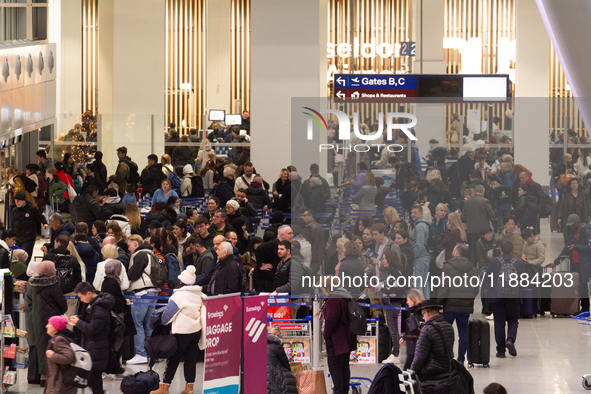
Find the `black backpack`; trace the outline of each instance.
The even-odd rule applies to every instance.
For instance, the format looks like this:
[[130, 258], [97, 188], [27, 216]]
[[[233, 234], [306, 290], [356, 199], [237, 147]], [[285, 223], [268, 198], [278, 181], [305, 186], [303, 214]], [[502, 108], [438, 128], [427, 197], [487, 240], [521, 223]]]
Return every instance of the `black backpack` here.
[[198, 176], [192, 176], [191, 179], [192, 191], [189, 197], [193, 198], [200, 197], [204, 197], [205, 193], [203, 182], [202, 178]]
[[30, 193], [35, 192], [37, 185], [33, 180], [28, 177], [23, 175], [21, 178], [24, 184], [25, 190]]
[[131, 161], [127, 162], [129, 169], [129, 176], [128, 183], [135, 185], [139, 184], [140, 178], [138, 170], [138, 166], [135, 162]]
[[295, 196], [293, 198], [293, 202], [291, 208], [291, 212], [300, 213], [302, 213], [306, 210], [306, 206], [303, 198], [301, 194], [301, 191], [303, 186], [301, 183], [300, 186], [299, 190], [295, 192]]
[[148, 394], [152, 391], [158, 390], [160, 381], [158, 373], [152, 370], [145, 372], [139, 372], [134, 375], [125, 376], [121, 382], [120, 389], [123, 394]]
[[544, 199], [540, 204], [539, 209], [539, 214], [540, 218], [548, 218], [551, 214], [553, 205], [553, 201], [552, 200], [547, 193], [544, 193]]
[[440, 242], [440, 236], [438, 231], [433, 227], [427, 223], [425, 222], [421, 222], [427, 225], [429, 230], [429, 233], [427, 241], [425, 245], [426, 249], [432, 254], [435, 254], [439, 252]]
[[110, 347], [113, 352], [118, 352], [121, 348], [123, 342], [123, 338], [126, 330], [125, 324], [121, 316], [112, 311], [110, 313], [110, 320], [109, 341]]
[[350, 299], [348, 303], [349, 330], [351, 334], [356, 335], [364, 335], [367, 330], [367, 323], [365, 313], [362, 306], [357, 303], [355, 299]]

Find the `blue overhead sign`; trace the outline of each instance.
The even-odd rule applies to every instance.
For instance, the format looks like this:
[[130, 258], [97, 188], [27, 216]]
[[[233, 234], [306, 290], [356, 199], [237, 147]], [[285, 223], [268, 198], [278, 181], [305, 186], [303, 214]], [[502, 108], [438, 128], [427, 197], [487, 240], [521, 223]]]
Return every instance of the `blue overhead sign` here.
[[414, 75], [380, 74], [336, 74], [334, 77], [335, 84], [334, 88], [337, 89], [415, 89], [416, 80]]

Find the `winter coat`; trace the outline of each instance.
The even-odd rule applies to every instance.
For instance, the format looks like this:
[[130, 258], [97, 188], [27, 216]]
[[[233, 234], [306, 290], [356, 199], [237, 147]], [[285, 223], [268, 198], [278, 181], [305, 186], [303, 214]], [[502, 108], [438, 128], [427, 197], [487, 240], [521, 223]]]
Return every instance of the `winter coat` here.
[[151, 196], [159, 189], [161, 185], [161, 181], [166, 178], [166, 177], [162, 171], [162, 163], [157, 163], [149, 167], [143, 168], [140, 178], [140, 183], [143, 185], [142, 196], [148, 194]]
[[[482, 284], [490, 288], [488, 294], [490, 303], [494, 303], [499, 301], [499, 295], [498, 290], [504, 287], [508, 287], [507, 283], [508, 279], [504, 279], [505, 283], [499, 283], [499, 275], [502, 264], [502, 260], [510, 261], [515, 256], [504, 254], [499, 257], [492, 258], [489, 263], [484, 277], [488, 279]], [[524, 262], [521, 259], [517, 259], [514, 265], [519, 277], [525, 272]], [[490, 279], [490, 278], [492, 278], [492, 284]]]
[[375, 201], [377, 193], [377, 187], [370, 185], [363, 185], [357, 193], [354, 198], [355, 201], [359, 202], [359, 210], [368, 211], [375, 211], [376, 208]]
[[[343, 277], [343, 275], [351, 278], [351, 287], [343, 286], [347, 291], [354, 295], [358, 295], [365, 289], [360, 287], [355, 287], [353, 284], [353, 278], [358, 277], [363, 277], [364, 271], [364, 265], [362, 261], [354, 256], [346, 256], [342, 259], [339, 271], [339, 277]], [[348, 284], [348, 280], [342, 285]]]
[[[478, 272], [470, 260], [464, 257], [454, 257], [444, 263], [443, 270], [443, 274], [451, 278], [451, 283], [445, 280], [439, 290], [437, 303], [444, 306], [444, 312], [451, 312], [469, 314], [473, 314], [474, 299], [479, 291], [478, 282], [474, 279], [475, 286], [471, 286], [471, 277], [478, 277]], [[453, 280], [456, 276], [462, 278], [462, 286], [455, 286]], [[466, 274], [466, 280], [463, 279]]]
[[[166, 324], [172, 323], [171, 330], [171, 334], [189, 334], [196, 333], [206, 328], [206, 310], [202, 300], [207, 297], [201, 292], [201, 286], [191, 285], [175, 289], [167, 304], [162, 316], [162, 321]], [[204, 340], [200, 341], [200, 348], [204, 344]], [[205, 334], [200, 337], [205, 339]]]
[[110, 181], [117, 183], [119, 187], [119, 191], [123, 192], [126, 190], [127, 182], [130, 176], [130, 170], [129, 161], [125, 158], [119, 160], [115, 175], [112, 175]]
[[[497, 190], [504, 191], [506, 195], [512, 196], [511, 190], [514, 183], [516, 179], [516, 173], [512, 170], [507, 171], [503, 172], [502, 177], [498, 177], [495, 173], [492, 178], [500, 184]], [[497, 191], [497, 197], [496, 201], [497, 209], [508, 209], [512, 201], [511, 197], [509, 203], [499, 204], [499, 200], [501, 193]]]
[[106, 369], [109, 352], [110, 313], [116, 303], [113, 296], [105, 292], [99, 292], [95, 298], [88, 304], [84, 304], [80, 313], [80, 319], [76, 326], [82, 333], [82, 347], [88, 351], [92, 361], [92, 371], [102, 371]]
[[13, 228], [16, 234], [16, 240], [19, 242], [35, 241], [40, 222], [42, 224], [47, 224], [47, 220], [31, 202], [26, 201], [25, 205], [21, 208], [15, 206], [12, 210], [12, 218]]
[[241, 278], [242, 264], [232, 255], [228, 255], [225, 259], [217, 261], [216, 265], [208, 290], [211, 295], [219, 295], [240, 292], [243, 286]]
[[122, 214], [115, 213], [107, 219], [105, 220], [107, 224], [112, 221], [117, 222], [117, 223], [127, 238], [131, 235], [131, 225], [128, 218]]
[[11, 264], [11, 256], [12, 252], [4, 240], [0, 240], [0, 268], [3, 269], [9, 269]]
[[464, 243], [464, 242], [461, 238], [461, 234], [459, 229], [452, 229], [448, 228], [443, 234], [442, 243], [442, 247], [445, 248], [445, 257], [446, 261], [452, 259], [453, 250], [457, 244]]
[[262, 185], [258, 187], [254, 187], [251, 183], [248, 187], [247, 191], [246, 196], [248, 200], [252, 205], [255, 209], [261, 209], [265, 206], [270, 207], [270, 200], [268, 194], [268, 192]]
[[356, 349], [357, 338], [349, 330], [349, 325], [348, 302], [353, 297], [343, 288], [337, 288], [330, 294], [323, 307], [323, 311], [324, 323], [322, 331], [325, 340], [331, 340], [333, 343], [335, 356], [343, 354], [347, 354]]
[[[97, 264], [94, 280], [92, 283], [95, 289], [102, 289], [102, 284], [106, 277], [105, 274], [105, 266], [108, 261], [113, 259], [108, 259]], [[120, 279], [119, 286], [121, 290], [127, 290], [130, 284], [126, 269], [124, 264], [122, 269]], [[111, 292], [108, 293], [112, 294]]]
[[[558, 217], [561, 221], [562, 228], [566, 227], [567, 220], [570, 212], [569, 207], [570, 202], [572, 193], [570, 192], [564, 194], [561, 198], [559, 204]], [[582, 215], [580, 218], [581, 223], [587, 223], [591, 217], [591, 201], [588, 194], [584, 191], [581, 193], [579, 193], [579, 198], [583, 197], [582, 204]]]
[[466, 218], [467, 228], [466, 232], [474, 234], [479, 232], [483, 227], [487, 227], [490, 225], [490, 221], [496, 217], [489, 200], [482, 196], [476, 194], [466, 201], [464, 205], [464, 217]]
[[524, 241], [521, 235], [521, 231], [519, 227], [515, 227], [514, 231], [510, 234], [506, 234], [506, 230], [503, 230], [502, 235], [502, 239], [508, 238], [513, 244], [513, 249], [511, 253], [512, 256], [518, 259], [521, 259], [523, 255], [523, 245]]
[[90, 230], [92, 227], [92, 223], [97, 220], [101, 220], [101, 207], [96, 199], [92, 195], [86, 194], [78, 195], [74, 200], [73, 204], [74, 204], [77, 222], [85, 222], [88, 226]]
[[120, 215], [124, 215], [125, 211], [125, 205], [121, 202], [121, 198], [118, 196], [114, 197], [108, 197], [105, 202], [101, 209], [101, 220], [105, 221], [109, 220], [112, 216], [116, 214]]
[[526, 193], [518, 198], [511, 213], [511, 214], [515, 216], [516, 222], [522, 229], [529, 227], [535, 228], [538, 220], [539, 208], [536, 202], [536, 197], [530, 193]]
[[93, 165], [95, 169], [95, 175], [102, 185], [105, 185], [107, 180], [107, 172], [106, 167], [102, 161], [103, 160], [94, 160]]
[[49, 203], [52, 208], [55, 208], [56, 203], [60, 204], [65, 202], [68, 191], [67, 185], [58, 177], [54, 176], [53, 180], [51, 180], [48, 186], [48, 193]]
[[[412, 364], [411, 369], [417, 373], [420, 381], [434, 380], [442, 376], [446, 376], [449, 370], [450, 357], [444, 348], [447, 343], [447, 349], [453, 352], [454, 338], [455, 336], [453, 327], [448, 323], [444, 321], [442, 315], [436, 315], [427, 321], [423, 327], [418, 338], [415, 350], [415, 355]], [[443, 334], [443, 339], [434, 326], [437, 323]]]
[[63, 293], [67, 293], [73, 291], [77, 284], [83, 281], [82, 274], [82, 268], [76, 257], [72, 256], [67, 248], [60, 246], [59, 248], [55, 248], [52, 252], [45, 255], [43, 259], [53, 261], [55, 265], [59, 282], [59, 286]]
[[490, 241], [486, 241], [482, 236], [476, 243], [476, 248], [477, 266], [480, 272], [487, 267], [489, 260], [487, 256], [488, 251], [496, 247], [496, 242], [494, 238]]
[[56, 230], [51, 229], [51, 234], [50, 243], [43, 244], [45, 245], [49, 253], [53, 250], [54, 243], [56, 238], [60, 235], [64, 235], [69, 238], [75, 231], [75, 227], [70, 221], [66, 221]]
[[315, 186], [307, 191], [306, 195], [308, 202], [306, 203], [306, 207], [313, 210], [318, 213], [326, 211], [326, 199], [323, 190], [321, 186]]
[[97, 252], [95, 248], [88, 242], [80, 241], [76, 241], [75, 246], [77, 252], [84, 263], [86, 267], [86, 281], [90, 283], [94, 282], [96, 272], [98, 263], [103, 260], [101, 254]]
[[74, 189], [74, 184], [71, 176], [67, 174], [63, 171], [56, 171], [54, 178], [57, 176], [66, 186], [65, 199], [69, 200], [69, 196], [67, 191], [68, 189], [68, 185], [73, 187]]
[[60, 331], [53, 337], [49, 341], [47, 349], [55, 351], [51, 358], [47, 358], [47, 374], [48, 376], [44, 393], [47, 394], [76, 394], [78, 388], [70, 386], [66, 386], [63, 382], [62, 368], [59, 366], [72, 364], [76, 361], [74, 352], [69, 344], [74, 341], [74, 334], [70, 331], [66, 329]]
[[461, 186], [463, 182], [469, 182], [469, 172], [474, 169], [475, 161], [465, 155], [462, 156], [446, 170], [442, 176], [443, 182], [447, 183], [449, 178], [449, 189], [452, 194], [457, 197], [460, 197]]
[[540, 235], [536, 235], [532, 244], [530, 244], [526, 241], [524, 241], [523, 246], [522, 256], [523, 260], [527, 260], [528, 263], [533, 265], [540, 266], [544, 263], [545, 257], [546, 243], [540, 239]]
[[145, 237], [149, 227], [149, 225], [153, 220], [157, 220], [161, 223], [163, 227], [167, 227], [168, 225], [172, 226], [171, 218], [167, 212], [161, 211], [149, 211], [145, 219], [142, 223], [140, 227], [140, 236]]
[[291, 258], [284, 262], [282, 260], [278, 265], [276, 274], [273, 283], [273, 288], [279, 293], [288, 293], [291, 295], [300, 295], [302, 277], [303, 273], [303, 267], [301, 262], [299, 259]]
[[[429, 231], [430, 225], [428, 220], [422, 217], [415, 221], [412, 229], [410, 233], [410, 237], [412, 240], [415, 259], [422, 257], [429, 256], [430, 254], [426, 247], [429, 235]], [[420, 224], [423, 223], [423, 225]]]
[[27, 339], [29, 344], [35, 346], [40, 374], [47, 374], [47, 369], [45, 353], [50, 338], [46, 331], [45, 327], [50, 317], [64, 314], [67, 309], [67, 304], [64, 296], [58, 285], [58, 278], [55, 276], [48, 277], [44, 276], [38, 276], [29, 279], [25, 295], [25, 307], [27, 328], [28, 334]]
[[217, 185], [217, 191], [216, 195], [220, 201], [220, 207], [225, 207], [226, 203], [235, 196], [234, 189], [234, 180], [230, 179], [226, 177], [222, 177], [219, 181]]
[[267, 332], [267, 394], [297, 394], [296, 381], [291, 372], [290, 365], [282, 345], [282, 339], [274, 335]]
[[31, 194], [31, 193], [26, 190], [23, 178], [27, 176], [23, 174], [19, 174], [21, 175], [16, 175], [11, 178], [8, 183], [13, 187], [13, 197], [17, 192], [22, 191], [25, 195], [26, 201], [28, 201], [36, 207], [37, 206], [34, 198]]
[[128, 275], [130, 282], [129, 291], [140, 291], [146, 289], [153, 289], [155, 287], [150, 278], [151, 268], [151, 253], [153, 250], [150, 244], [144, 243], [138, 247], [138, 248], [131, 256], [128, 271]]
[[186, 145], [181, 145], [179, 146], [175, 146], [172, 153], [172, 164], [175, 165], [183, 166], [187, 164], [193, 164], [193, 151], [191, 147]]

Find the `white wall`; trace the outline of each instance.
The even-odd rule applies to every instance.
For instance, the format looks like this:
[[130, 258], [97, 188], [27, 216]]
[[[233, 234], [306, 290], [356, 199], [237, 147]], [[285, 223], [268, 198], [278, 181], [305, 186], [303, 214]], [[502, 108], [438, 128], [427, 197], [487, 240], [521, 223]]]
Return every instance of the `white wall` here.
[[207, 55], [206, 59], [207, 63], [207, 90], [206, 101], [207, 109], [222, 109], [229, 113], [234, 113], [231, 109], [230, 94], [231, 52], [231, 5], [230, 0], [208, 0], [207, 5]]
[[533, 173], [533, 179], [543, 185], [549, 185], [548, 163], [549, 141], [549, 79], [550, 41], [536, 5], [535, 0], [521, 0], [517, 2], [516, 15], [516, 81], [515, 120], [514, 130], [515, 162], [522, 164]]
[[[251, 0], [251, 135], [252, 141], [251, 158], [257, 169], [269, 183], [277, 179], [280, 169], [292, 163], [291, 140], [291, 97], [319, 97], [321, 76], [326, 81], [326, 51], [326, 30], [321, 31], [319, 2], [315, 0]], [[299, 170], [303, 175], [307, 175], [307, 168]]]
[[99, 104], [101, 140], [101, 148], [104, 153], [104, 161], [112, 175], [117, 163], [115, 149], [120, 146], [127, 146], [129, 155], [141, 168], [146, 164], [149, 153], [160, 155], [164, 152], [165, 58], [165, 15], [164, 2], [160, 0], [128, 0], [124, 1], [102, 0], [99, 17], [101, 26], [99, 42], [100, 58], [99, 70], [100, 74]]

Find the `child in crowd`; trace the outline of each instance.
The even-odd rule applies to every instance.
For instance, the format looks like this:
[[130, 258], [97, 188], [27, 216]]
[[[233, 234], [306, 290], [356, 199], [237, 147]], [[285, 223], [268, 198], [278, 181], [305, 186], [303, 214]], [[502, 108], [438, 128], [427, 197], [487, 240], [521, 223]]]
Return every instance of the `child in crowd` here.
[[126, 187], [126, 193], [123, 197], [122, 199], [122, 203], [127, 206], [127, 203], [132, 202], [137, 203], [137, 199], [135, 195], [135, 187], [132, 183], [128, 183]]

